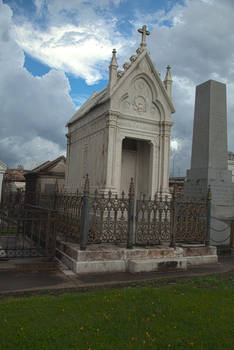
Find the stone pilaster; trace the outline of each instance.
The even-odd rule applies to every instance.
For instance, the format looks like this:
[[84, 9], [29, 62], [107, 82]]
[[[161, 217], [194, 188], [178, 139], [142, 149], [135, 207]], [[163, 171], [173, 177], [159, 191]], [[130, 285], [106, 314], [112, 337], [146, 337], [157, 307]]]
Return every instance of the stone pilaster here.
[[112, 112], [109, 112], [106, 117], [106, 127], [107, 137], [106, 141], [107, 143], [106, 148], [107, 152], [106, 159], [106, 171], [105, 184], [105, 188], [103, 189], [105, 192], [111, 190], [112, 192], [116, 192], [116, 181], [115, 177], [116, 161], [116, 142], [117, 124], [117, 120], [118, 116]]
[[165, 194], [169, 193], [169, 172], [170, 150], [170, 133], [171, 127], [173, 123], [171, 122], [167, 122], [163, 121], [162, 123], [161, 121], [161, 127], [159, 152], [160, 156], [159, 169], [159, 174], [158, 191], [160, 191]]
[[151, 165], [151, 174], [152, 180], [151, 193], [152, 198], [158, 190], [158, 181], [159, 157], [159, 138], [155, 138], [155, 140], [151, 141], [151, 152], [152, 152], [150, 161]]

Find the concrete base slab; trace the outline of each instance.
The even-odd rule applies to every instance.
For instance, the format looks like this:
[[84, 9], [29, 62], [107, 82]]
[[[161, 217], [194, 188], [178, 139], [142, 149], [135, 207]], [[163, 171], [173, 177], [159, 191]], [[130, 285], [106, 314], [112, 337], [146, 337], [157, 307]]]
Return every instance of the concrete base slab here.
[[80, 274], [98, 273], [131, 272], [131, 273], [157, 271], [186, 270], [187, 266], [195, 266], [205, 264], [213, 264], [218, 262], [216, 247], [207, 247], [203, 245], [183, 245], [174, 248], [166, 246], [142, 247], [135, 247], [132, 249], [126, 249], [125, 247], [111, 244], [103, 244], [89, 245], [86, 250], [80, 250], [80, 246], [75, 243], [64, 242], [60, 241], [57, 245], [56, 257], [73, 271]]
[[199, 256], [216, 255], [217, 257], [217, 247], [213, 246], [207, 246], [196, 244], [181, 244], [180, 246], [183, 250], [183, 256]]
[[84, 274], [91, 273], [96, 273], [121, 272], [125, 272], [126, 270], [126, 262], [123, 260], [118, 260], [116, 261], [97, 261], [77, 262], [76, 265], [76, 273]]
[[177, 270], [175, 271], [182, 270], [186, 270], [187, 268], [187, 262], [186, 258], [169, 258], [165, 259], [161, 259], [141, 260], [130, 260], [128, 263], [128, 268], [129, 272], [134, 273], [144, 272], [157, 271], [166, 271]]
[[197, 266], [205, 264], [217, 264], [218, 262], [218, 256], [216, 255], [209, 255], [205, 256], [187, 256], [186, 258], [188, 266]]

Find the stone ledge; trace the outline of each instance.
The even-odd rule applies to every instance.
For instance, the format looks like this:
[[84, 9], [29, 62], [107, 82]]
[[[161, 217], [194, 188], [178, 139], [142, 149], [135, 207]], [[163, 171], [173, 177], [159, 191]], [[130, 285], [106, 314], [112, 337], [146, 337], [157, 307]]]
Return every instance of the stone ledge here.
[[188, 266], [195, 266], [207, 264], [217, 264], [218, 262], [218, 256], [216, 255], [206, 255], [202, 256], [187, 256], [186, 258]]
[[85, 273], [96, 273], [121, 272], [125, 272], [126, 270], [126, 262], [123, 260], [118, 260], [114, 261], [96, 261], [80, 262], [76, 262], [76, 265], [75, 272], [80, 274]]
[[143, 247], [133, 247], [133, 249], [128, 249], [124, 247], [113, 245], [89, 245], [85, 251], [81, 250], [79, 245], [60, 241], [57, 245], [57, 249], [61, 252], [68, 256], [72, 259], [78, 262], [97, 261], [112, 261], [133, 259], [155, 259], [160, 258], [162, 259], [183, 257], [183, 250], [181, 247], [171, 248], [172, 247], [159, 246], [147, 248]]
[[184, 257], [197, 256], [204, 256], [217, 255], [217, 248], [214, 246], [195, 245], [188, 245], [183, 244], [179, 246], [183, 249], [184, 253], [183, 254]]
[[168, 258], [166, 259], [156, 259], [129, 260], [128, 263], [128, 271], [132, 273], [144, 272], [159, 271], [165, 271], [163, 272], [174, 270], [186, 270], [187, 268], [187, 259], [185, 258]]

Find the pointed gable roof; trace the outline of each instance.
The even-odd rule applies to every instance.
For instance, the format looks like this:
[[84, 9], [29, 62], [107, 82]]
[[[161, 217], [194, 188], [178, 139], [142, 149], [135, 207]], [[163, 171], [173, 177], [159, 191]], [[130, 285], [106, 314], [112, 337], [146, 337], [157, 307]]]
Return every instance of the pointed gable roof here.
[[169, 96], [167, 91], [160, 77], [160, 75], [155, 66], [150, 56], [149, 52], [145, 48], [142, 52], [142, 49], [137, 49], [140, 51], [137, 57], [136, 55], [135, 58], [129, 66], [123, 73], [119, 79], [118, 79], [117, 83], [114, 87], [110, 96], [111, 97], [119, 87], [119, 86], [123, 84], [125, 80], [127, 80], [129, 76], [134, 70], [136, 66], [140, 64], [141, 61], [145, 58], [147, 61], [155, 78], [158, 83], [169, 106], [171, 110], [171, 114], [175, 112], [175, 109], [170, 97]]
[[[146, 44], [142, 38], [143, 40], [140, 46], [136, 51], [137, 55], [132, 55], [130, 58], [130, 62], [123, 65], [125, 71], [118, 71], [118, 77], [116, 82], [112, 88], [108, 90], [108, 86], [100, 92], [94, 92], [89, 98], [78, 110], [72, 117], [68, 122], [66, 126], [68, 127], [79, 119], [83, 117], [94, 108], [104, 103], [111, 98], [116, 91], [124, 82], [134, 70], [140, 63], [143, 59], [146, 59], [157, 82], [172, 113], [174, 113], [175, 109], [171, 99], [167, 91], [165, 86], [160, 77], [160, 75], [155, 66], [146, 47]], [[150, 32], [146, 31], [146, 26], [144, 26], [138, 31], [142, 34], [145, 29], [145, 33], [149, 36]], [[117, 66], [117, 60], [116, 63]]]

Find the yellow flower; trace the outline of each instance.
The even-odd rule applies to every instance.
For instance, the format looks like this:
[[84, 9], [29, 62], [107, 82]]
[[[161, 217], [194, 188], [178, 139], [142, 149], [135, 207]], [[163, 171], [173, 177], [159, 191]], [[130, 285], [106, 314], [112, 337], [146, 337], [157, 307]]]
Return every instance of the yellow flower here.
[[101, 330], [98, 328], [95, 330], [98, 332]]
[[193, 346], [194, 344], [194, 342], [190, 342], [190, 345]]
[[83, 326], [81, 327], [80, 328], [81, 331], [85, 329], [84, 328]]
[[171, 344], [168, 344], [168, 348], [171, 348]]
[[25, 329], [22, 327], [19, 329], [22, 331]]
[[62, 309], [62, 312], [64, 312], [64, 309]]
[[174, 325], [173, 328], [176, 328], [176, 325]]
[[146, 333], [146, 337], [148, 337], [149, 339], [150, 335], [148, 331], [147, 330]]
[[155, 304], [154, 300], [153, 302], [152, 300], [152, 305]]
[[152, 316], [154, 319], [156, 315], [154, 314], [152, 314]]
[[135, 337], [131, 337], [131, 339], [133, 342], [136, 338]]
[[143, 344], [146, 344], [146, 342], [147, 341], [143, 340]]
[[6, 318], [4, 321], [6, 324], [8, 322]]

